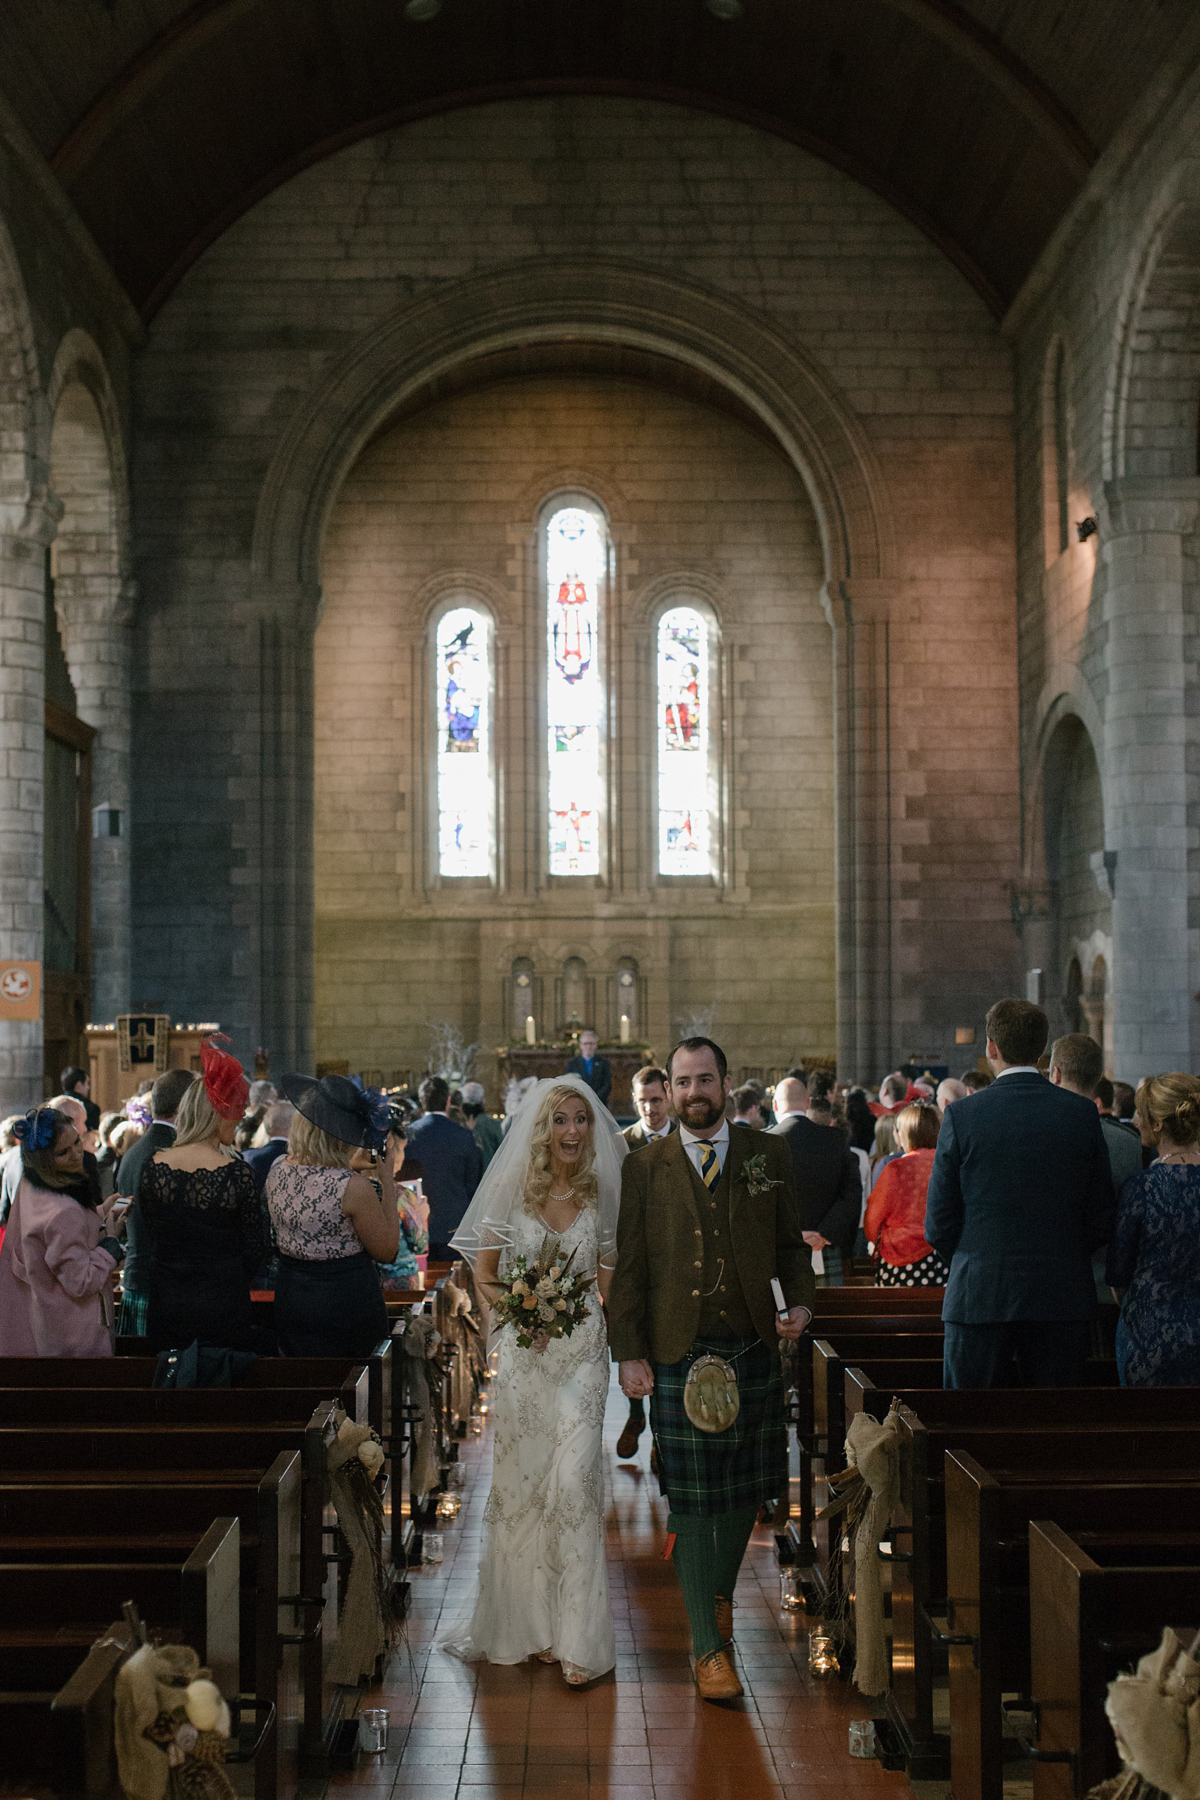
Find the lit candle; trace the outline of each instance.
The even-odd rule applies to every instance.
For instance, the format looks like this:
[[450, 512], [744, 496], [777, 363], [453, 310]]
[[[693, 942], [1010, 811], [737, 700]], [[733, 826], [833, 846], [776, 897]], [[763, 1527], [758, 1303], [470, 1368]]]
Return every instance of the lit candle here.
[[536, 1030], [534, 1016], [530, 1014], [526, 1016], [525, 1025], [525, 1037], [527, 1044], [532, 1045], [536, 1044]]
[[630, 1040], [630, 1023], [628, 1015], [622, 1014], [620, 1018], [620, 1043], [627, 1044]]

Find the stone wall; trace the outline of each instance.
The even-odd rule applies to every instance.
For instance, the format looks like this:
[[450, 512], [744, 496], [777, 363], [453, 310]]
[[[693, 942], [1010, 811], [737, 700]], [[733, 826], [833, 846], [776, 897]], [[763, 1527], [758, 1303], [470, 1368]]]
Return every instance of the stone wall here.
[[[1196, 529], [1200, 510], [1197, 452], [1200, 382], [1200, 82], [1175, 70], [1165, 72], [1150, 124], [1124, 136], [1107, 153], [1005, 323], [1016, 349], [1021, 727], [1025, 892], [1033, 918], [1025, 933], [1026, 964], [1047, 963], [1051, 1004], [1063, 998], [1083, 925], [1090, 955], [1103, 954], [1108, 985], [1102, 1008], [1113, 1071], [1130, 1082], [1155, 1069], [1200, 1067], [1200, 877], [1194, 850], [1198, 828]], [[1099, 769], [1101, 807], [1088, 781], [1069, 783], [1065, 822], [1075, 866], [1063, 893], [1047, 887], [1043, 822], [1064, 721], [1088, 738]], [[1065, 548], [1059, 535], [1055, 500], [1057, 469], [1067, 496]], [[1081, 869], [1085, 853], [1094, 888], [1089, 896]], [[1054, 404], [1055, 368], [1061, 368], [1059, 405]]]
[[[255, 540], [306, 435], [313, 469], [309, 536], [319, 532], [321, 506], [387, 416], [386, 369], [357, 411], [327, 426], [388, 331], [402, 359], [408, 320], [455, 319], [464, 293], [528, 270], [530, 286], [553, 296], [557, 269], [593, 270], [596, 292], [631, 293], [651, 278], [676, 283], [682, 315], [720, 306], [731, 325], [720, 342], [691, 329], [690, 366], [765, 418], [786, 365], [803, 370], [809, 399], [780, 438], [815, 496], [835, 646], [840, 1026], [848, 1065], [867, 1076], [908, 1051], [948, 1055], [954, 1032], [1014, 981], [1016, 944], [1008, 913], [1018, 845], [1010, 356], [978, 298], [917, 230], [848, 178], [795, 147], [744, 126], [668, 105], [609, 98], [526, 100], [425, 119], [340, 152], [263, 200], [202, 257], [156, 320], [138, 366], [138, 782], [138, 990], [228, 1021], [243, 1052], [259, 1040], [286, 1059], [313, 1055], [304, 999], [310, 951], [304, 787], [313, 741], [305, 722], [315, 575], [301, 548], [256, 559]], [[779, 816], [757, 795], [758, 816], [734, 822], [764, 881]], [[763, 684], [762, 647], [750, 642], [736, 681]], [[607, 340], [638, 348], [634, 309]], [[463, 349], [448, 339], [431, 391]], [[759, 347], [753, 384], [744, 373], [749, 338]], [[470, 354], [487, 350], [481, 323]]]
[[[785, 1067], [807, 1054], [832, 1055], [835, 1046], [832, 641], [820, 602], [821, 556], [811, 505], [796, 472], [777, 447], [727, 415], [647, 384], [567, 375], [517, 378], [436, 404], [374, 441], [345, 483], [329, 526], [325, 557], [325, 603], [316, 638], [316, 772], [317, 1056], [386, 1069], [423, 1066], [432, 1021], [451, 1017], [466, 1036], [492, 1045], [510, 1036], [499, 1009], [512, 948], [481, 959], [476, 923], [519, 922], [538, 976], [551, 984], [575, 949], [602, 990], [624, 956], [662, 977], [664, 1000], [641, 1025], [663, 1056], [682, 1019], [709, 1010], [736, 1066]], [[548, 884], [543, 875], [536, 681], [545, 629], [534, 522], [565, 469], [605, 506], [613, 550], [604, 630], [610, 711], [619, 741], [644, 750], [609, 766], [609, 834], [619, 850], [602, 900], [593, 880]], [[451, 595], [495, 610], [504, 678], [494, 711], [501, 826], [499, 891], [438, 882], [429, 779], [434, 736], [425, 694], [433, 679], [430, 623]], [[713, 730], [726, 749], [724, 820], [715, 821], [717, 877], [674, 885], [655, 876], [653, 619], [670, 596], [693, 597], [698, 569], [720, 634], [712, 660]], [[669, 926], [667, 966], [653, 972], [637, 954], [647, 914]]]

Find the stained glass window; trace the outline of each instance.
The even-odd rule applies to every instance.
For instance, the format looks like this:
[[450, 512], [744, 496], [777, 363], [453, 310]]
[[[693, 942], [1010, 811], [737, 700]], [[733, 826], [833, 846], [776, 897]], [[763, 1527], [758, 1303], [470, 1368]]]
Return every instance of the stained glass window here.
[[439, 621], [436, 636], [437, 690], [437, 757], [439, 870], [445, 877], [488, 876], [491, 870], [491, 835], [490, 722], [487, 618], [471, 608], [460, 606], [447, 611]]
[[547, 525], [547, 696], [549, 836], [549, 870], [552, 875], [595, 875], [599, 873], [599, 825], [601, 801], [601, 748], [602, 692], [597, 658], [599, 638], [598, 595], [604, 564], [604, 533], [598, 517], [579, 506], [557, 511]]
[[662, 615], [658, 629], [657, 681], [659, 872], [666, 875], [708, 875], [712, 869], [709, 840], [709, 662], [708, 627], [702, 615], [694, 608], [676, 605]]

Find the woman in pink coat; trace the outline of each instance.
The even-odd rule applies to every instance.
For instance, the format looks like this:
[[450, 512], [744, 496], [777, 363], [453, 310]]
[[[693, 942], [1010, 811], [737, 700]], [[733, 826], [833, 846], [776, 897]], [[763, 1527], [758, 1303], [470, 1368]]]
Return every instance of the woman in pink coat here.
[[22, 1151], [22, 1176], [9, 1217], [0, 1259], [0, 1355], [110, 1356], [112, 1352], [113, 1273], [123, 1255], [123, 1246], [109, 1234], [99, 1207], [99, 1185], [85, 1173], [83, 1143], [73, 1118], [50, 1108], [37, 1108], [14, 1127]]

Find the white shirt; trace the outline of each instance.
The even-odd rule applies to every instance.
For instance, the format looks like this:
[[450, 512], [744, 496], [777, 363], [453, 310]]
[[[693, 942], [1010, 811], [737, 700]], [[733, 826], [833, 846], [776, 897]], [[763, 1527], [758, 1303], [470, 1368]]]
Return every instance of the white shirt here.
[[776, 1115], [776, 1122], [780, 1123], [785, 1119], [793, 1117], [807, 1117], [804, 1111], [796, 1109], [792, 1109]]
[[710, 1147], [716, 1152], [719, 1172], [723, 1169], [730, 1142], [730, 1128], [728, 1120], [723, 1120], [717, 1132], [710, 1138], [701, 1138], [680, 1124], [679, 1133], [688, 1156], [697, 1172], [703, 1180], [701, 1154], [704, 1148]]
[[1040, 1075], [1041, 1071], [1035, 1065], [1013, 1065], [1005, 1068], [998, 1073], [996, 1079], [1001, 1079], [1006, 1076], [1021, 1073]]

